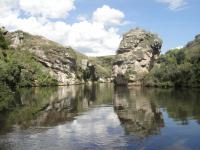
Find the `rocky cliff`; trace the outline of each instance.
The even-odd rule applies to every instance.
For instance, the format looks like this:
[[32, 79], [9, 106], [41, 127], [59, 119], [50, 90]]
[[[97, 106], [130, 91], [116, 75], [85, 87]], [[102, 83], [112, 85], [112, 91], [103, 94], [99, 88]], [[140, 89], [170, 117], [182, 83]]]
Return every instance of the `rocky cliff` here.
[[117, 54], [114, 61], [112, 71], [114, 79], [114, 83], [117, 85], [125, 85], [129, 84], [136, 85], [141, 85], [141, 81], [146, 74], [150, 71], [153, 66], [155, 61], [159, 55], [162, 44], [162, 40], [155, 34], [146, 31], [142, 29], [137, 28], [129, 31], [130, 32], [125, 33], [117, 51]]
[[[59, 85], [66, 85], [77, 84], [89, 81], [96, 81], [102, 78], [107, 78], [110, 76], [99, 64], [95, 64], [95, 62], [88, 57], [82, 54], [77, 52], [70, 47], [66, 47], [45, 38], [45, 37], [33, 35], [22, 31], [9, 32], [4, 28], [0, 28], [2, 33], [9, 42], [10, 47], [14, 52], [18, 52], [23, 53], [28, 51], [34, 56], [35, 60], [43, 66], [42, 69], [46, 74], [57, 80]], [[87, 63], [85, 67], [83, 66], [86, 61]]]
[[[10, 43], [10, 48], [14, 52], [23, 53], [30, 52], [34, 57], [34, 61], [36, 61], [41, 65], [40, 70], [50, 77], [58, 81], [58, 85], [65, 85], [76, 84], [93, 81], [107, 82], [111, 82], [111, 73], [115, 84], [120, 85], [127, 84], [140, 85], [143, 78], [151, 69], [153, 66], [155, 61], [159, 55], [162, 44], [161, 39], [154, 34], [138, 28], [131, 30], [124, 35], [119, 47], [116, 57], [113, 56], [101, 57], [97, 58], [93, 57], [91, 58], [77, 52], [70, 47], [66, 47], [45, 38], [41, 36], [32, 35], [28, 33], [21, 31], [9, 32], [4, 28], [0, 28], [2, 33]], [[28, 72], [27, 69], [23, 64], [20, 68], [20, 74], [35, 74], [32, 68], [27, 65], [30, 68]], [[35, 83], [30, 85], [37, 85], [38, 79], [34, 78], [30, 79]], [[45, 80], [46, 76], [42, 74], [43, 78]], [[113, 62], [113, 67], [110, 66]], [[40, 84], [44, 81], [40, 81]], [[46, 82], [45, 85], [49, 85]], [[111, 67], [112, 69], [112, 74], [111, 71]]]
[[37, 36], [31, 36], [31, 35], [27, 33], [23, 33], [24, 35], [24, 39], [22, 43], [19, 48], [23, 51], [23, 50], [27, 50], [35, 55], [38, 61], [45, 66], [46, 69], [49, 74], [57, 79], [59, 83], [59, 85], [65, 85], [78, 83], [78, 81], [76, 77], [76, 62], [75, 57], [70, 47], [62, 47], [64, 46], [58, 44], [43, 37]]

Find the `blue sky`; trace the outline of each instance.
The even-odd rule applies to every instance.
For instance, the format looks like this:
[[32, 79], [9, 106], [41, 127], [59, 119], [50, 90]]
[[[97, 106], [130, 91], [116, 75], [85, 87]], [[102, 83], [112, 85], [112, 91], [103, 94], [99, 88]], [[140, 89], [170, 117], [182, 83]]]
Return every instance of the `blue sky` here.
[[200, 17], [198, 17], [200, 13], [200, 0], [191, 0], [187, 1], [187, 3], [184, 7], [177, 10], [172, 10], [168, 8], [167, 4], [159, 3], [155, 1], [149, 0], [118, 0], [114, 2], [111, 0], [88, 0], [87, 2], [84, 0], [79, 0], [75, 3], [77, 3], [77, 11], [79, 8], [79, 13], [91, 14], [96, 8], [106, 4], [114, 8], [121, 10], [125, 15], [125, 20], [129, 21], [130, 23], [124, 26], [120, 26], [120, 34], [122, 34], [133, 28], [137, 26], [156, 33], [163, 39], [163, 45], [162, 52], [166, 52], [168, 49], [173, 48], [180, 46], [184, 46], [186, 43], [194, 38], [194, 36], [200, 33]]
[[[114, 54], [119, 45], [123, 33], [128, 31], [133, 28], [139, 27], [158, 34], [163, 40], [162, 54], [168, 50], [168, 49], [183, 46], [189, 41], [193, 39], [195, 35], [200, 33], [200, 0], [50, 0], [52, 1], [44, 0], [36, 0], [33, 2], [30, 0], [1, 0], [0, 7], [0, 25], [6, 26], [10, 30], [22, 29], [33, 34], [40, 34], [52, 40], [54, 40], [62, 44], [71, 46], [77, 50], [91, 56]], [[1, 13], [3, 9], [4, 13]], [[6, 9], [7, 14], [5, 14]]]

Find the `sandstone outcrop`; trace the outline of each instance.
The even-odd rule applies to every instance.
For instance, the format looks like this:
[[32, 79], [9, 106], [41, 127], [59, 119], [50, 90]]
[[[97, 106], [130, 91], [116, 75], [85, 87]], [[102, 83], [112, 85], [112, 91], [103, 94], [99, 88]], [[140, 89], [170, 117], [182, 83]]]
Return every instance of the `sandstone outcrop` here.
[[116, 56], [113, 64], [112, 73], [114, 79], [114, 83], [117, 85], [125, 85], [129, 84], [134, 85], [139, 85], [143, 84], [141, 82], [144, 76], [150, 71], [153, 66], [155, 61], [159, 55], [162, 44], [162, 40], [155, 34], [146, 31], [142, 29], [137, 28], [131, 30], [125, 34], [124, 35], [122, 40], [117, 51], [117, 55]]

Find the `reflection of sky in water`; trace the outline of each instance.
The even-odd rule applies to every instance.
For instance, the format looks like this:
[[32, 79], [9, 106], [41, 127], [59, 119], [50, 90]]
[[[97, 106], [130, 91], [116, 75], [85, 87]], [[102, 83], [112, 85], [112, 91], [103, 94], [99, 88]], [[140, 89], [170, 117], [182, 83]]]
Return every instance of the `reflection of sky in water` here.
[[11, 139], [12, 143], [12, 149], [21, 149], [22, 147], [25, 149], [46, 149], [48, 146], [48, 149], [95, 149], [111, 149], [117, 147], [125, 147], [127, 144], [126, 139], [124, 136], [124, 131], [120, 124], [117, 116], [114, 112], [112, 107], [100, 107], [98, 108], [94, 108], [77, 117], [71, 122], [48, 129], [43, 131], [39, 133], [32, 134], [30, 135], [28, 130], [23, 132], [18, 135], [18, 132], [11, 133], [6, 136], [7, 139]]
[[162, 111], [165, 122], [166, 127], [161, 129], [161, 133], [159, 135], [149, 136], [145, 138], [138, 138], [133, 135], [126, 135], [123, 128], [120, 124], [117, 114], [114, 112], [112, 107], [101, 107], [89, 109], [86, 113], [85, 111], [82, 115], [76, 117], [72, 122], [68, 122], [64, 124], [49, 128], [32, 128], [24, 131], [18, 130], [14, 132], [1, 137], [1, 139], [7, 139], [7, 148], [9, 141], [11, 149], [18, 149], [22, 150], [33, 149], [46, 149], [50, 150], [59, 149], [68, 149], [72, 150], [83, 149], [143, 149], [179, 149], [183, 150], [188, 149], [198, 149], [200, 136], [198, 131], [200, 131], [200, 127], [196, 122], [192, 121], [189, 122], [189, 125], [181, 125], [181, 126], [168, 117], [166, 112]]
[[[150, 91], [149, 89], [146, 91], [121, 89], [114, 92], [109, 86], [99, 88], [99, 86], [91, 88], [87, 87], [75, 88], [62, 88], [50, 96], [50, 103], [46, 106], [52, 106], [51, 110], [47, 109], [43, 110], [41, 114], [49, 113], [48, 118], [38, 115], [39, 119], [30, 121], [38, 121], [38, 123], [35, 127], [32, 123], [29, 128], [24, 130], [16, 126], [12, 132], [0, 136], [0, 150], [8, 149], [27, 150], [47, 149], [50, 150], [62, 150], [101, 149], [137, 149], [158, 150], [162, 149], [167, 150], [187, 150], [200, 149], [200, 145], [199, 141], [200, 137], [200, 126], [197, 122], [199, 115], [198, 109], [193, 107], [198, 103], [198, 95], [190, 99], [193, 102], [181, 100], [182, 93], [177, 97], [174, 98], [174, 95], [169, 91]], [[188, 98], [196, 94], [192, 92], [190, 93], [183, 96]], [[177, 103], [181, 111], [177, 111], [173, 105]], [[47, 120], [47, 126], [43, 124], [40, 124], [40, 120]], [[67, 120], [67, 114], [74, 114], [69, 117], [74, 119]], [[140, 136], [142, 132], [140, 131], [147, 131], [144, 136]], [[138, 126], [142, 126], [145, 127], [138, 130], [135, 130]], [[56, 122], [51, 125], [50, 124], [53, 119]], [[187, 118], [187, 124], [182, 124]], [[57, 109], [58, 106], [64, 109]], [[92, 92], [94, 97], [90, 97]], [[185, 117], [180, 112], [184, 112]], [[155, 130], [159, 132], [150, 132]]]

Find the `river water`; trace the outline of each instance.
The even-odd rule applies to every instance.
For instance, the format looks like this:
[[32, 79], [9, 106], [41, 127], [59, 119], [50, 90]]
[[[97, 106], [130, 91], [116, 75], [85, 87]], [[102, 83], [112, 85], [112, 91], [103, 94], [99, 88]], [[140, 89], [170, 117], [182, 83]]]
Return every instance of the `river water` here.
[[14, 106], [10, 111], [0, 115], [0, 149], [3, 150], [68, 150], [103, 149], [101, 150], [120, 149], [159, 150], [164, 149], [168, 150], [173, 149], [187, 150], [192, 149], [196, 150], [200, 149], [200, 90], [196, 89], [160, 89], [150, 88], [128, 87], [130, 88], [122, 87], [114, 88], [112, 84], [94, 84], [92, 85], [80, 85], [65, 87], [20, 89], [16, 96]]

